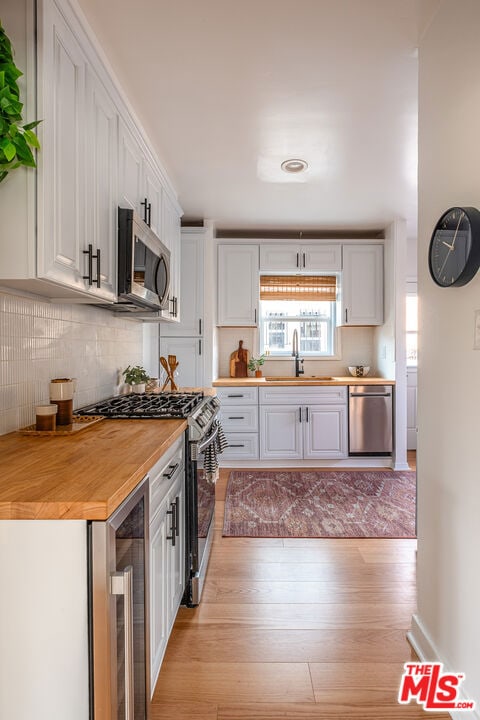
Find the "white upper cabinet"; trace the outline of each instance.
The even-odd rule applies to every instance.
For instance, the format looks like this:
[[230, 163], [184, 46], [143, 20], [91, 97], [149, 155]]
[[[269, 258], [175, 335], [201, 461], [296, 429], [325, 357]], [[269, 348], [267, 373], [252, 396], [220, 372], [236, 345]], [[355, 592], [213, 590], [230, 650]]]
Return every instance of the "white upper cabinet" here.
[[318, 243], [307, 245], [277, 244], [260, 244], [260, 272], [299, 273], [305, 273], [331, 271], [340, 271], [342, 259], [341, 244], [329, 244]]
[[259, 250], [258, 245], [243, 245], [218, 245], [218, 296], [217, 325], [222, 326], [256, 326], [258, 321], [259, 281]]
[[76, 37], [67, 25], [63, 16], [53, 2], [44, 2], [43, 22], [40, 17], [40, 55], [38, 85], [39, 115], [43, 120], [41, 127], [42, 148], [38, 158], [39, 181], [38, 188], [38, 242], [37, 269], [39, 277], [82, 291], [87, 289], [84, 277], [88, 263], [83, 253], [89, 246], [85, 243], [85, 208], [86, 146], [85, 140], [86, 114], [86, 83], [87, 59]]
[[181, 233], [180, 272], [181, 304], [181, 321], [177, 324], [165, 324], [161, 326], [161, 336], [201, 337], [204, 333], [204, 307], [205, 233], [203, 229], [195, 228], [183, 228]]
[[381, 325], [383, 321], [383, 245], [377, 244], [343, 244], [342, 302], [340, 325]]
[[[0, 284], [34, 292], [51, 298], [89, 303], [116, 301], [116, 274], [118, 206], [132, 208], [161, 237], [163, 230], [164, 195], [168, 193], [176, 215], [174, 236], [178, 237], [180, 213], [172, 189], [150, 150], [141, 128], [136, 125], [118, 87], [100, 58], [95, 37], [70, 0], [42, 0], [17, 4], [14, 0], [5, 0], [8, 6], [15, 4], [12, 44], [20, 48], [20, 62], [25, 70], [25, 120], [42, 119], [37, 130], [41, 146], [37, 159], [37, 172], [20, 168], [7, 180], [11, 188], [0, 194], [0, 216], [7, 217], [3, 230], [7, 236], [14, 230], [16, 239], [15, 253], [8, 247], [0, 247]], [[170, 243], [175, 267], [175, 240]]]
[[97, 278], [94, 284], [97, 288], [97, 292], [106, 299], [114, 301], [116, 297], [116, 251], [118, 179], [118, 113], [116, 107], [101, 83], [91, 72], [87, 72], [87, 108], [88, 112], [87, 143], [89, 150], [87, 154], [86, 182], [86, 219], [87, 237], [92, 239], [96, 264]]
[[181, 260], [181, 235], [180, 216], [176, 207], [165, 193], [163, 193], [163, 227], [160, 238], [170, 251], [171, 255], [169, 300], [167, 308], [162, 313], [162, 318], [176, 323], [180, 322], [180, 282]]

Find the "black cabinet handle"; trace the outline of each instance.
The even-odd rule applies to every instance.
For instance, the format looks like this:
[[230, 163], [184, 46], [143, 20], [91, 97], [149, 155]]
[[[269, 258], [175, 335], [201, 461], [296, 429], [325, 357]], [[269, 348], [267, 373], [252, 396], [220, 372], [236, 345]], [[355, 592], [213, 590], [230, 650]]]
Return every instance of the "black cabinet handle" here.
[[299, 411], [299, 421], [301, 424], [302, 420], [302, 409], [300, 406]]
[[200, 338], [198, 342], [199, 344], [199, 354], [201, 357], [202, 353], [202, 341]]
[[256, 325], [257, 322], [257, 310], [255, 307], [254, 312], [254, 321]]
[[169, 303], [173, 304], [172, 305], [172, 309], [169, 312], [169, 313], [173, 318], [175, 315], [175, 298], [173, 297], [171, 298], [169, 298]]
[[239, 419], [237, 420], [245, 419], [244, 416], [228, 416], [228, 419], [236, 420]]
[[150, 228], [151, 224], [151, 203], [149, 203], [148, 206], [148, 218], [147, 223]]
[[[99, 289], [101, 285], [100, 272], [100, 250], [98, 249], [96, 254], [93, 253], [93, 248], [92, 244], [88, 244], [88, 250], [83, 251], [83, 255], [88, 255], [88, 266], [87, 275], [81, 276], [88, 281], [88, 285], [92, 286], [94, 281]], [[93, 261], [95, 258], [97, 261], [97, 277], [93, 280]]]
[[170, 479], [172, 478], [180, 463], [175, 463], [177, 464], [170, 465], [168, 466], [170, 470], [170, 472], [163, 473], [163, 477]]
[[179, 518], [179, 512], [180, 514], [179, 505], [179, 498], [177, 495], [175, 502], [175, 533], [178, 538], [180, 530], [179, 526], [180, 525]]
[[345, 322], [348, 322], [348, 310], [346, 307], [345, 312]]
[[145, 198], [140, 204], [144, 209], [143, 216], [143, 220], [147, 225], [147, 210], [148, 200], [145, 196]]
[[166, 515], [171, 515], [172, 517], [171, 531], [171, 535], [166, 535], [166, 539], [172, 541], [172, 546], [175, 546], [176, 542], [176, 519], [177, 515], [176, 508], [176, 501], [170, 504], [170, 506], [173, 509], [167, 511]]
[[296, 258], [296, 267], [299, 268], [299, 258], [300, 256], [298, 252], [297, 251]]
[[309, 421], [309, 410], [308, 405], [305, 409], [306, 419], [307, 424]]
[[229, 398], [242, 398], [245, 396], [242, 394], [230, 394], [226, 396]]
[[306, 266], [306, 255], [307, 254], [303, 253], [303, 268], [307, 267]]
[[177, 317], [178, 315], [178, 299], [176, 295], [174, 298], [174, 317]]
[[243, 444], [229, 444], [229, 447], [232, 448], [241, 448], [246, 446]]
[[202, 320], [203, 319], [199, 318], [199, 333], [197, 334], [201, 335], [202, 333]]
[[101, 288], [101, 253], [100, 249], [97, 249], [96, 255], [91, 256], [97, 259], [97, 271], [96, 282], [97, 288]]

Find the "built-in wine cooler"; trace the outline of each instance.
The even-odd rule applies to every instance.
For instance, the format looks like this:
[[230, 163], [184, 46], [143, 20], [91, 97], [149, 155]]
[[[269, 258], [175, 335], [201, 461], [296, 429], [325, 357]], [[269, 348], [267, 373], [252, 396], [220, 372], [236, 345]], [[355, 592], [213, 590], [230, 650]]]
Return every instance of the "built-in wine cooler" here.
[[92, 653], [91, 694], [93, 720], [148, 720], [148, 700], [150, 691], [146, 663], [148, 656], [148, 588], [148, 479], [145, 479], [106, 522], [91, 522], [90, 565], [92, 594], [91, 619], [91, 649]]

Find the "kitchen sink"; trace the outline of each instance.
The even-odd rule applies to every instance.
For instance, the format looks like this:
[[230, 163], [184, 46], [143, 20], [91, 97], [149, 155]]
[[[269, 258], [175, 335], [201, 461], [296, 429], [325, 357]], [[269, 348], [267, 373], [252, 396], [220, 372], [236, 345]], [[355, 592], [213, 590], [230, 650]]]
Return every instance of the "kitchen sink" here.
[[302, 381], [306, 382], [313, 381], [330, 381], [334, 379], [333, 377], [329, 376], [310, 376], [302, 375], [298, 377], [292, 376], [266, 376], [265, 379], [267, 381], [275, 381], [279, 382], [292, 381]]

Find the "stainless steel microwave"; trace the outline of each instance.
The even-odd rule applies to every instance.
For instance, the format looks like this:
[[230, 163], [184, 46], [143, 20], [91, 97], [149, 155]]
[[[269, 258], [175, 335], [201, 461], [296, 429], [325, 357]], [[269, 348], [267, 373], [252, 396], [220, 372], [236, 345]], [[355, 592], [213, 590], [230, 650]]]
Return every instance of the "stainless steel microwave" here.
[[118, 208], [118, 301], [113, 309], [129, 312], [159, 311], [166, 308], [168, 303], [170, 283], [170, 252], [144, 221], [130, 209]]

